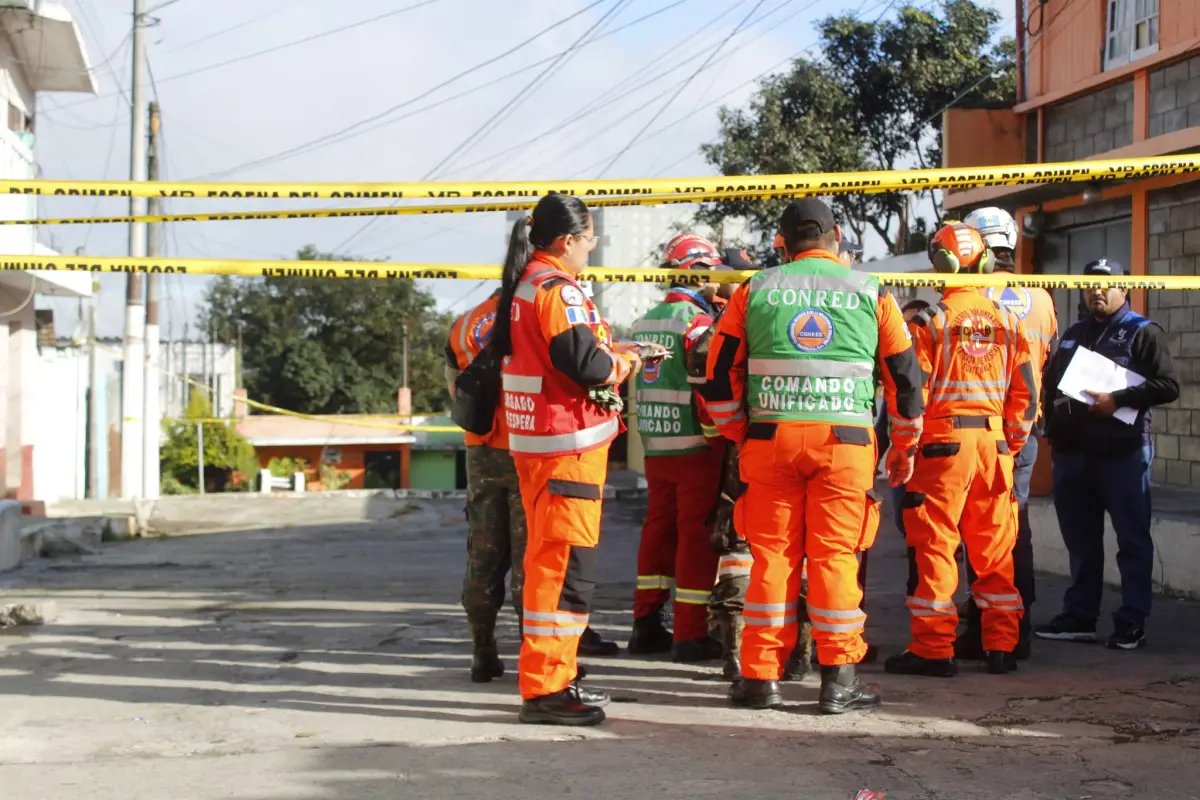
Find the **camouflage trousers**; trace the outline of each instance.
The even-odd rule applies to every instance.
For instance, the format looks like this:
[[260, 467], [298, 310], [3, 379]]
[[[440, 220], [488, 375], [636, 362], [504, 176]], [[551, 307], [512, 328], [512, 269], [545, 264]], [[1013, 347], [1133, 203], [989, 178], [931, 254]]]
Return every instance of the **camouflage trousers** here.
[[[710, 599], [710, 616], [716, 637], [722, 642], [725, 652], [725, 677], [734, 678], [739, 670], [742, 633], [744, 629], [743, 611], [753, 558], [749, 543], [738, 537], [720, 556], [717, 580]], [[799, 631], [796, 645], [785, 666], [785, 675], [803, 674], [813, 654], [813, 641], [806, 603], [807, 581], [803, 578], [797, 616]]]
[[461, 598], [476, 650], [495, 650], [495, 623], [506, 596], [505, 578], [511, 570], [512, 604], [520, 623], [522, 616], [523, 561], [526, 545], [526, 521], [520, 495], [514, 462], [508, 451], [482, 445], [467, 447], [466, 463], [467, 475], [468, 559]]

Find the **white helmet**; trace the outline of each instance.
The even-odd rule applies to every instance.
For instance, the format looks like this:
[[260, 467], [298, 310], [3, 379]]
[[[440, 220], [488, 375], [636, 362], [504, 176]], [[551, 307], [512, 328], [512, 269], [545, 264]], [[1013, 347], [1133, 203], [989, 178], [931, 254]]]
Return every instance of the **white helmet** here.
[[1005, 248], [1015, 251], [1018, 239], [1018, 229], [1012, 216], [1006, 211], [997, 207], [988, 207], [972, 211], [964, 218], [963, 222], [979, 231], [986, 245], [991, 248]]

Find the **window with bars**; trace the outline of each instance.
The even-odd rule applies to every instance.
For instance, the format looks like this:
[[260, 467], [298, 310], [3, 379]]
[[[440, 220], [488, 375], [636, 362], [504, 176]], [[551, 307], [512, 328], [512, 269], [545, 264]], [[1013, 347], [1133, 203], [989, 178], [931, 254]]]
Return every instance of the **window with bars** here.
[[1158, 50], [1159, 36], [1159, 0], [1107, 0], [1106, 37], [1104, 56], [1104, 66], [1106, 70], [1126, 65]]

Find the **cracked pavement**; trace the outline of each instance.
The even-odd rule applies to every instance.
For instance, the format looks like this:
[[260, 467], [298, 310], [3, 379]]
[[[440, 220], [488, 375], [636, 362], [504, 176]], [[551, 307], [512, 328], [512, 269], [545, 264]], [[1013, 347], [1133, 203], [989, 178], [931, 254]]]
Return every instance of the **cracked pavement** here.
[[[120, 542], [95, 555], [35, 563], [0, 579], [3, 602], [55, 600], [59, 617], [49, 625], [0, 633], [0, 798], [6, 800], [185, 798], [189, 800], [346, 800], [362, 798], [556, 798], [566, 794], [628, 798], [672, 797], [851, 798], [862, 788], [887, 792], [887, 798], [999, 799], [1157, 797], [1200, 797], [1200, 604], [1158, 597], [1145, 650], [1126, 654], [1097, 646], [1035, 641], [1034, 658], [1010, 676], [992, 676], [968, 661], [954, 680], [888, 676], [877, 663], [863, 670], [883, 687], [886, 705], [876, 713], [826, 717], [815, 714], [817, 678], [784, 686], [787, 708], [757, 713], [728, 707], [715, 665], [692, 666], [645, 658], [586, 659], [591, 683], [614, 694], [607, 725], [586, 730], [516, 725], [515, 618], [506, 611], [499, 637], [509, 673], [492, 684], [474, 685], [466, 679], [471, 650], [458, 597], [466, 551], [461, 500], [432, 500], [394, 516], [382, 505], [362, 523], [307, 519], [304, 506], [263, 508], [271, 528]], [[627, 639], [642, 500], [607, 500], [595, 627], [623, 643]], [[887, 518], [869, 564], [868, 637], [890, 655], [907, 642], [904, 550]], [[1040, 575], [1035, 620], [1055, 615], [1064, 580]], [[1107, 593], [1106, 612], [1117, 607], [1116, 594]]]

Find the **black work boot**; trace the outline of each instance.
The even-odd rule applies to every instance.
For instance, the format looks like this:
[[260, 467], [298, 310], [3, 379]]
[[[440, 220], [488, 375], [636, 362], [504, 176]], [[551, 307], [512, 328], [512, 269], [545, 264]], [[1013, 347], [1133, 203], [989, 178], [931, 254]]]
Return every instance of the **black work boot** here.
[[1010, 672], [1016, 671], [1018, 667], [1016, 658], [1013, 653], [1000, 651], [988, 651], [986, 654], [987, 670], [989, 674], [1006, 674]]
[[671, 652], [673, 645], [673, 634], [664, 624], [663, 613], [661, 609], [654, 613], [634, 620], [632, 634], [626, 649], [632, 654], [653, 654]]
[[958, 672], [957, 664], [953, 658], [939, 659], [926, 659], [907, 650], [901, 654], [889, 657], [885, 662], [885, 671], [892, 674], [915, 675], [946, 678], [954, 677]]
[[605, 713], [601, 708], [584, 702], [577, 687], [573, 684], [560, 692], [523, 701], [519, 714], [519, 721], [526, 724], [538, 724], [572, 726], [590, 726], [599, 724], [605, 720]]
[[711, 637], [705, 637], [679, 642], [674, 642], [672, 652], [672, 660], [677, 663], [692, 663], [713, 660], [722, 658], [724, 649], [720, 641]]
[[607, 706], [611, 700], [610, 695], [603, 691], [595, 690], [585, 687], [580, 683], [580, 679], [576, 678], [572, 685], [578, 693], [580, 699], [584, 704], [599, 707]]
[[485, 683], [502, 676], [504, 672], [503, 662], [498, 658], [497, 647], [494, 632], [494, 619], [488, 620], [469, 620], [473, 645], [473, 655], [470, 671], [471, 681], [475, 683]]
[[856, 665], [848, 664], [834, 667], [821, 667], [821, 688], [819, 696], [819, 710], [826, 714], [840, 714], [855, 710], [873, 708], [881, 705], [882, 699], [877, 686], [864, 684], [858, 679]]
[[778, 681], [741, 678], [732, 683], [729, 695], [729, 699], [733, 705], [745, 708], [760, 709], [779, 708], [783, 703]]
[[733, 680], [741, 674], [740, 658], [740, 651], [744, 621], [740, 612], [736, 613], [725, 611], [720, 622], [724, 660], [722, 675], [727, 680]]
[[812, 626], [810, 622], [804, 622], [799, 625], [797, 642], [784, 665], [781, 681], [800, 681], [810, 673], [815, 657], [815, 650], [812, 637]]
[[581, 655], [601, 657], [614, 656], [620, 654], [620, 646], [614, 641], [606, 640], [595, 630], [588, 626], [580, 638], [577, 654]]

